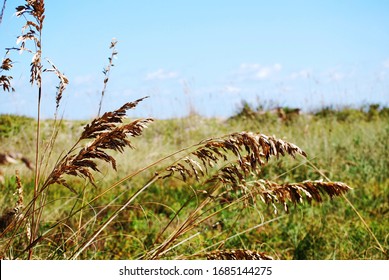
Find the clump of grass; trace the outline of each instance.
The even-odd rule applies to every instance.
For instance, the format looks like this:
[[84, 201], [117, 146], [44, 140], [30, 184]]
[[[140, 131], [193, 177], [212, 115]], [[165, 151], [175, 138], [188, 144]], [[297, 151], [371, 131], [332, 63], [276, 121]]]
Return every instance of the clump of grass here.
[[0, 115], [0, 139], [3, 139], [17, 136], [20, 132], [24, 130], [29, 126], [33, 125], [33, 119], [28, 117], [13, 115], [4, 114]]

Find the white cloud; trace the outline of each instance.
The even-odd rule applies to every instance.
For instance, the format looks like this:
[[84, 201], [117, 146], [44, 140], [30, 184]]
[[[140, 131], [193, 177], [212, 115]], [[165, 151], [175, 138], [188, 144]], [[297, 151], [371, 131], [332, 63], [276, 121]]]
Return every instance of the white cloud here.
[[259, 64], [252, 64], [244, 63], [240, 65], [240, 67], [239, 71], [241, 75], [245, 76], [250, 79], [259, 80], [267, 79], [274, 75], [276, 73], [282, 70], [282, 65], [278, 63], [268, 66], [263, 66]]
[[163, 69], [158, 69], [157, 71], [151, 72], [147, 74], [146, 75], [145, 79], [148, 80], [163, 80], [172, 79], [178, 77], [178, 73], [176, 72], [171, 71], [167, 71]]

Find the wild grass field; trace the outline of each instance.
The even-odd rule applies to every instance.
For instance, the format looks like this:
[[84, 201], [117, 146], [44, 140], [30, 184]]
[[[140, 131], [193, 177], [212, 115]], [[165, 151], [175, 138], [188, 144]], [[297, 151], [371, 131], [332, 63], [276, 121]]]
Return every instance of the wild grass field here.
[[[254, 131], [276, 136], [304, 147], [308, 159], [272, 159], [261, 171], [261, 178], [278, 181], [296, 182], [329, 178], [334, 181], [343, 181], [353, 188], [346, 196], [362, 217], [386, 253], [388, 246], [388, 221], [389, 199], [388, 154], [389, 118], [387, 109], [371, 108], [367, 111], [348, 109], [338, 110], [323, 109], [315, 114], [302, 114], [287, 122], [272, 113], [260, 114], [254, 110], [247, 114], [247, 108], [228, 120], [206, 119], [194, 114], [186, 118], [154, 121], [139, 139], [132, 140], [135, 148], [117, 156], [117, 173], [106, 163], [100, 165], [101, 174], [95, 174], [96, 186], [90, 186], [85, 179], [68, 179], [76, 194], [59, 185], [54, 186], [46, 194], [40, 230], [42, 234], [60, 220], [59, 225], [40, 241], [35, 253], [37, 258], [68, 258], [73, 250], [99, 225], [103, 222], [159, 169], [150, 167], [136, 178], [114, 188], [93, 202], [89, 202], [91, 198], [100, 195], [118, 180], [175, 151], [216, 135], [224, 135], [234, 131]], [[237, 249], [255, 252], [264, 252], [276, 259], [386, 259], [387, 257], [350, 205], [342, 198], [326, 199], [321, 203], [314, 202], [290, 207], [287, 215], [280, 206], [276, 215], [273, 207], [259, 201], [246, 202], [244, 206], [234, 202], [234, 197], [231, 193], [211, 209], [213, 216], [176, 240], [176, 246], [164, 254], [163, 258], [206, 259], [207, 253]], [[171, 222], [168, 232], [172, 230], [191, 213], [200, 199], [192, 194], [201, 187], [193, 178], [184, 184], [179, 174], [160, 182], [155, 182], [112, 222], [100, 234], [80, 257], [84, 259], [135, 259], [143, 257], [153, 249], [162, 229]], [[2, 115], [0, 119], [1, 151], [17, 152], [28, 158], [34, 158], [33, 140], [36, 121], [28, 118]], [[16, 198], [14, 194], [17, 189], [15, 170], [19, 170], [24, 187], [25, 202], [31, 199], [34, 182], [33, 172], [20, 162], [2, 167], [5, 179], [2, 185], [2, 210], [15, 204]], [[86, 122], [72, 121], [63, 121], [57, 137], [54, 154], [61, 155], [75, 142]], [[26, 233], [18, 231], [17, 242], [2, 256], [17, 257], [26, 241]], [[42, 122], [42, 135], [50, 135], [52, 120]], [[0, 245], [5, 246], [11, 237], [4, 235]], [[81, 213], [74, 214], [75, 209], [87, 204]], [[184, 204], [185, 208], [178, 216], [174, 217]]]
[[[0, 212], [0, 259], [372, 259], [388, 259], [389, 197], [388, 160], [389, 110], [376, 103], [361, 108], [324, 108], [316, 112], [300, 114], [293, 109], [264, 110], [246, 103], [229, 119], [204, 118], [194, 113], [185, 118], [161, 120], [148, 118], [126, 119], [127, 110], [136, 110], [149, 100], [145, 98], [131, 100], [112, 112], [100, 112], [114, 57], [117, 53], [114, 40], [110, 47], [112, 54], [104, 71], [103, 88], [97, 117], [92, 120], [72, 121], [57, 118], [62, 96], [69, 81], [51, 61], [42, 59], [42, 36], [45, 14], [44, 1], [31, 0], [16, 8], [16, 14], [26, 20], [22, 33], [18, 38], [19, 46], [8, 48], [0, 69], [0, 85], [7, 94], [12, 94], [12, 75], [7, 75], [13, 66], [11, 55], [16, 51], [31, 55], [30, 82], [37, 90], [37, 116], [33, 118], [0, 114]], [[43, 120], [40, 116], [42, 101], [42, 79], [48, 74], [54, 74], [58, 80], [54, 118]]]

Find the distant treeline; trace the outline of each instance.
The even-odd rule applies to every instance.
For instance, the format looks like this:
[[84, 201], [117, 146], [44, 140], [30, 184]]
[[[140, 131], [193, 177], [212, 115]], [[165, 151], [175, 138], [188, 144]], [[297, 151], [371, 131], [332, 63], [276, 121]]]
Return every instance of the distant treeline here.
[[255, 107], [244, 100], [239, 108], [238, 107], [237, 113], [230, 117], [230, 120], [248, 119], [271, 120], [279, 119], [284, 122], [290, 122], [296, 120], [300, 115], [313, 116], [319, 118], [333, 118], [339, 121], [351, 121], [360, 120], [371, 121], [378, 118], [389, 118], [389, 107], [383, 106], [379, 104], [371, 104], [362, 106], [358, 108], [327, 106], [314, 111], [303, 113], [303, 109], [299, 108], [283, 107], [279, 106], [271, 108], [265, 108], [262, 105]]
[[[233, 116], [228, 119], [231, 120], [239, 120], [237, 121], [248, 119], [264, 121], [281, 121], [287, 123], [293, 122], [302, 116], [307, 116], [319, 118], [331, 118], [340, 121], [372, 121], [379, 118], [389, 118], [389, 107], [384, 106], [377, 104], [371, 104], [363, 106], [359, 108], [345, 107], [340, 108], [333, 106], [329, 106], [310, 112], [304, 112], [299, 108], [283, 107], [265, 108], [262, 106], [255, 107], [244, 101]], [[23, 130], [35, 126], [36, 122], [34, 118], [23, 116], [8, 114], [0, 114], [0, 138], [11, 137], [16, 135]]]

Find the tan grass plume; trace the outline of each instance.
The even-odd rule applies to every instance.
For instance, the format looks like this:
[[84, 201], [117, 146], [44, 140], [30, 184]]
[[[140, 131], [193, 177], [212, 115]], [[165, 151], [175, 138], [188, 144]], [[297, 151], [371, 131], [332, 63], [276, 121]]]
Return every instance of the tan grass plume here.
[[[62, 176], [67, 175], [82, 177], [88, 179], [90, 183], [94, 184], [93, 171], [99, 172], [97, 161], [101, 161], [110, 163], [113, 169], [116, 170], [116, 161], [113, 156], [109, 155], [106, 151], [110, 151], [124, 152], [125, 147], [134, 148], [129, 137], [136, 137], [142, 135], [143, 129], [147, 128], [147, 125], [154, 120], [150, 118], [142, 119], [138, 119], [128, 123], [123, 123], [123, 120], [126, 115], [126, 111], [136, 107], [138, 103], [148, 97], [144, 97], [133, 102], [128, 102], [118, 109], [112, 112], [107, 112], [102, 116], [95, 119], [89, 124], [85, 126], [81, 135], [75, 146], [63, 157], [53, 170], [45, 184], [47, 186], [55, 183], [62, 184], [74, 192], [75, 191], [66, 181]], [[76, 146], [82, 141], [88, 139], [92, 141], [88, 143], [76, 153]]]

